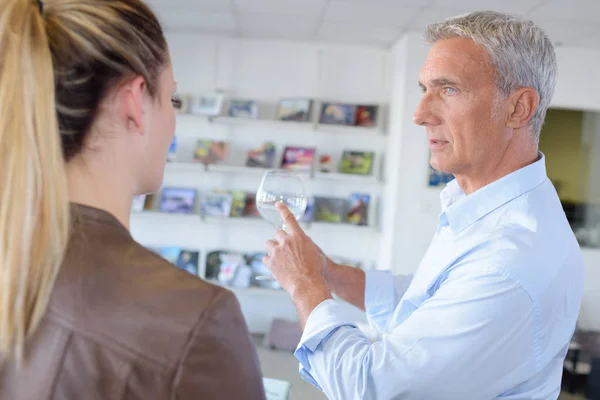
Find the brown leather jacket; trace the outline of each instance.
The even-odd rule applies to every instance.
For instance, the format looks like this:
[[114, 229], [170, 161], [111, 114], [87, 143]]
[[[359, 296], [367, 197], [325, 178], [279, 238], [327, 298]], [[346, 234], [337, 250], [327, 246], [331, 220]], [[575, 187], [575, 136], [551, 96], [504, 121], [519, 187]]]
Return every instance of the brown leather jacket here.
[[230, 291], [208, 283], [177, 268], [134, 241], [126, 228], [107, 212], [87, 207], [73, 206], [76, 216], [71, 241], [44, 320], [29, 344], [27, 366], [19, 371], [11, 361], [0, 365], [0, 400], [114, 400], [137, 399], [141, 400], [166, 399], [265, 399], [262, 378], [256, 352], [236, 298]]

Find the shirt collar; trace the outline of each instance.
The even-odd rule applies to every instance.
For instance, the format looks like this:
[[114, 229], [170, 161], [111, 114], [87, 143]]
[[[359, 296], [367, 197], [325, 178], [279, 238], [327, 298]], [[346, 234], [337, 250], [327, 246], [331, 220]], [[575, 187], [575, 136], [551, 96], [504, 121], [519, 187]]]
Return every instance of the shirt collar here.
[[454, 234], [458, 234], [480, 219], [501, 206], [538, 186], [546, 180], [545, 155], [539, 151], [540, 158], [535, 162], [525, 167], [511, 173], [489, 184], [467, 196], [455, 180], [451, 181], [441, 193], [442, 214], [440, 216], [440, 223], [449, 225]]

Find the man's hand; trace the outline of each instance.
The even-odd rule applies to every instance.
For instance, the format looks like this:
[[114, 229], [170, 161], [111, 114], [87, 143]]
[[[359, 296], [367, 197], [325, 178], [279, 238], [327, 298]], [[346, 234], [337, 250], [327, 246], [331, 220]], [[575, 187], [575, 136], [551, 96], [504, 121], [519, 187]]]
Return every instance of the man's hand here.
[[303, 327], [306, 320], [314, 308], [323, 301], [331, 297], [324, 275], [324, 270], [330, 261], [308, 236], [304, 232], [289, 209], [282, 203], [278, 203], [277, 208], [288, 231], [279, 230], [274, 239], [268, 241], [266, 245], [268, 255], [262, 260], [278, 282], [291, 296], [298, 310]]

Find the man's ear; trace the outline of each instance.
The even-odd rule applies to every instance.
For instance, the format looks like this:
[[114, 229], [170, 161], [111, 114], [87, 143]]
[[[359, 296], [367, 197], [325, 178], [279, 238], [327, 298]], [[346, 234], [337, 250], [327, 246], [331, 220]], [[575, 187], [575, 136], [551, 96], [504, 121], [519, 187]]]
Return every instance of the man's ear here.
[[143, 134], [145, 129], [144, 118], [144, 97], [147, 89], [145, 81], [143, 77], [138, 76], [125, 84], [119, 89], [119, 97], [121, 97], [121, 103], [123, 107], [124, 117], [127, 122], [128, 129], [135, 132]]
[[539, 97], [536, 90], [532, 88], [521, 88], [510, 95], [510, 108], [506, 123], [507, 127], [515, 129], [526, 127], [538, 108], [539, 104]]

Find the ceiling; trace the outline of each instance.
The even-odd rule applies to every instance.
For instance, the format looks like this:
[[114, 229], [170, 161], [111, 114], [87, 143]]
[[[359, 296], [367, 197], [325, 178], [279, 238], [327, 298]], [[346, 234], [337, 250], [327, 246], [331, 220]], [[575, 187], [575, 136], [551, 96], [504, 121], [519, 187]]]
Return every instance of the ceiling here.
[[491, 10], [520, 14], [542, 26], [555, 45], [600, 49], [600, 0], [146, 0], [153, 6], [166, 29], [238, 37], [263, 38], [342, 43], [387, 47], [395, 42], [407, 31], [423, 31], [426, 24], [475, 10]]

